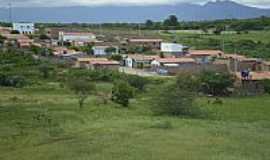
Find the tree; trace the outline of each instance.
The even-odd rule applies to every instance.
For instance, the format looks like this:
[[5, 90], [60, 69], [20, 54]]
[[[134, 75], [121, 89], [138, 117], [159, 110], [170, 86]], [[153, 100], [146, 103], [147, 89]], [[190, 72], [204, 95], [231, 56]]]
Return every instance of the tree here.
[[94, 94], [96, 90], [96, 85], [94, 83], [86, 81], [87, 80], [76, 79], [75, 80], [71, 80], [70, 84], [69, 82], [69, 87], [77, 96], [80, 109], [82, 109], [86, 99], [92, 94]]
[[49, 36], [45, 34], [42, 34], [38, 37], [42, 40], [49, 40], [51, 38]]
[[112, 100], [117, 103], [123, 105], [121, 106], [127, 107], [129, 104], [129, 100], [131, 97], [132, 99], [134, 95], [134, 91], [133, 87], [131, 87], [128, 83], [124, 81], [119, 81], [121, 82], [115, 82], [114, 85], [112, 92]]
[[19, 34], [21, 33], [17, 30], [13, 30], [12, 29], [11, 34]]
[[194, 96], [194, 92], [189, 91], [184, 89], [182, 89], [174, 82], [168, 84], [163, 86], [157, 91], [155, 91], [155, 95], [153, 96], [152, 105], [152, 109], [155, 113], [159, 115], [180, 116], [191, 116], [195, 115], [194, 104], [193, 106]]
[[145, 22], [145, 26], [148, 28], [149, 28], [153, 27], [154, 23], [152, 20], [148, 20]]
[[139, 91], [143, 91], [145, 88], [145, 86], [148, 82], [146, 78], [135, 75], [127, 75], [126, 79], [129, 84], [130, 85], [135, 88], [139, 90]]
[[219, 35], [223, 32], [222, 31], [226, 30], [225, 29], [225, 27], [221, 25], [217, 25], [219, 26], [216, 26], [215, 30], [213, 32], [214, 34]]
[[216, 96], [223, 96], [228, 94], [229, 93], [228, 88], [232, 87], [234, 83], [234, 79], [230, 74], [224, 73], [219, 73], [210, 71], [206, 71], [201, 74], [199, 80], [200, 78], [201, 87], [200, 87], [203, 93], [208, 94], [210, 94]]
[[178, 26], [179, 25], [178, 18], [174, 15], [170, 15], [169, 18], [168, 18], [164, 21], [164, 25], [167, 26]]
[[[198, 109], [193, 103], [194, 100], [196, 96], [196, 93], [193, 88], [194, 88], [193, 83], [189, 82], [193, 79], [190, 75], [186, 75], [184, 76], [178, 76], [176, 81], [171, 82], [161, 87], [161, 88], [154, 92], [154, 95], [151, 102], [152, 102], [152, 108], [153, 112], [159, 115], [180, 116], [193, 116], [197, 115], [198, 111]], [[180, 84], [178, 83], [181, 82]]]
[[109, 47], [105, 49], [105, 51], [107, 54], [111, 54], [116, 52], [118, 50], [114, 47]]

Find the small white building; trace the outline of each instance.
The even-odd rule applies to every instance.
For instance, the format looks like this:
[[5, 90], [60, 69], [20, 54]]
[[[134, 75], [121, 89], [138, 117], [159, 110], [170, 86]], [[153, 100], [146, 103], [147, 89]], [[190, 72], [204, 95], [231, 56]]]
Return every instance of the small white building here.
[[62, 42], [68, 42], [73, 43], [71, 42], [82, 43], [94, 42], [96, 41], [96, 37], [95, 34], [87, 32], [59, 32], [59, 41]]
[[13, 25], [12, 29], [17, 31], [21, 34], [33, 34], [35, 30], [34, 23], [22, 22], [18, 23], [13, 23]]
[[[118, 47], [106, 46], [95, 46], [91, 49], [93, 49], [93, 54], [96, 56], [105, 56], [109, 55], [118, 54]], [[115, 50], [116, 51], [112, 51], [110, 52], [106, 50], [110, 48], [114, 48]]]
[[183, 44], [171, 43], [161, 43], [161, 52], [169, 54], [172, 54], [178, 56], [185, 55], [187, 53], [188, 47], [181, 45]]

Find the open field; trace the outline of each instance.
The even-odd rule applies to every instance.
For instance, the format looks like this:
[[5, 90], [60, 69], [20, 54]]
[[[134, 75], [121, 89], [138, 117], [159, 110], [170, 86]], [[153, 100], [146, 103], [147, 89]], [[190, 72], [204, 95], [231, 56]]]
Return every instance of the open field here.
[[[74, 95], [68, 90], [61, 88], [56, 84], [44, 84], [44, 86], [20, 89], [0, 88], [0, 160], [35, 160], [39, 159], [46, 160], [90, 160], [94, 159], [99, 160], [133, 160], [137, 159], [146, 160], [177, 160], [181, 159], [196, 160], [267, 160], [270, 156], [269, 148], [270, 144], [270, 100], [269, 96], [242, 98], [229, 98], [223, 99], [223, 104], [209, 104], [207, 98], [202, 98], [197, 101], [203, 109], [208, 112], [208, 117], [201, 119], [190, 119], [171, 117], [163, 117], [153, 116], [146, 98], [145, 93], [132, 100], [130, 108], [123, 108], [111, 102], [104, 104], [96, 97], [89, 98], [85, 107], [80, 111]], [[98, 90], [103, 91], [107, 91], [111, 90], [111, 84], [101, 82], [98, 86]]]

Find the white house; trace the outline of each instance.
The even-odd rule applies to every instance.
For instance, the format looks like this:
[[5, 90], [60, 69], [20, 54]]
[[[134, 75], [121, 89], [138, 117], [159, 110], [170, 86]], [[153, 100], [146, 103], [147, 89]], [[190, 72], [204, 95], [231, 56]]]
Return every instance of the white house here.
[[19, 23], [13, 23], [13, 28], [11, 29], [19, 31], [20, 34], [33, 34], [35, 30], [34, 23], [30, 23], [23, 22]]
[[188, 47], [184, 46], [180, 44], [174, 43], [161, 43], [161, 52], [171, 54], [178, 56], [185, 55], [187, 53]]
[[62, 42], [75, 42], [77, 43], [82, 42], [80, 43], [94, 42], [96, 41], [96, 37], [93, 33], [85, 32], [59, 32], [59, 41]]
[[[93, 49], [93, 54], [96, 56], [103, 56], [115, 54], [118, 54], [118, 47], [106, 46], [95, 46], [91, 49]], [[115, 51], [109, 52], [106, 50], [109, 48], [115, 48]]]

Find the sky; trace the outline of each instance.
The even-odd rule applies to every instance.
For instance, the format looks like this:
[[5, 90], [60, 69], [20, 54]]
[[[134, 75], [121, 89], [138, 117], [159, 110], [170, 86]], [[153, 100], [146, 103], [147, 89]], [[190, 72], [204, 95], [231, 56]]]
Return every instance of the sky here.
[[[178, 3], [190, 3], [203, 4], [210, 0], [0, 0], [0, 7], [7, 7], [9, 2], [10, 3], [16, 7], [45, 7], [66, 6], [81, 6], [112, 5], [151, 5], [164, 4], [168, 4], [172, 5]], [[263, 8], [270, 8], [270, 0], [233, 0], [236, 2], [247, 5], [252, 6]]]

